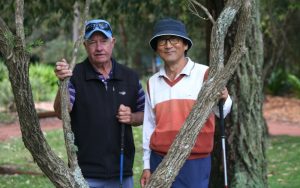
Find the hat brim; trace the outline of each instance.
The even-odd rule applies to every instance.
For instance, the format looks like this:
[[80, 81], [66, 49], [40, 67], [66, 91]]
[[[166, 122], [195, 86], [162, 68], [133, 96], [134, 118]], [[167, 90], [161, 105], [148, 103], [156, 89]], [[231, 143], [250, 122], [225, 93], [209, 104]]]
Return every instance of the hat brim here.
[[176, 36], [181, 38], [187, 42], [188, 46], [187, 52], [190, 48], [191, 48], [193, 44], [191, 39], [185, 36], [184, 36], [180, 33], [174, 33], [174, 31], [163, 31], [165, 32], [158, 33], [150, 39], [149, 43], [151, 47], [155, 52], [157, 48], [157, 41], [158, 37], [165, 36]]
[[87, 39], [88, 39], [96, 32], [100, 32], [106, 36], [108, 38], [112, 38], [112, 36], [111, 32], [107, 31], [108, 30], [104, 30], [97, 28], [95, 28], [95, 29], [86, 34], [85, 34], [84, 38]]

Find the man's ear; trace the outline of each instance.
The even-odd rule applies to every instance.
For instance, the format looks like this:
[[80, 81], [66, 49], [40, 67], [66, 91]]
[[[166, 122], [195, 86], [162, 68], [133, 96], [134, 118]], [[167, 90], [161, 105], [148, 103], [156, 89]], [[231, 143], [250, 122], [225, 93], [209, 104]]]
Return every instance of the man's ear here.
[[188, 45], [186, 43], [184, 48], [186, 52], [187, 49], [188, 51]]
[[112, 42], [115, 44], [117, 40], [116, 39], [115, 37], [112, 37]]

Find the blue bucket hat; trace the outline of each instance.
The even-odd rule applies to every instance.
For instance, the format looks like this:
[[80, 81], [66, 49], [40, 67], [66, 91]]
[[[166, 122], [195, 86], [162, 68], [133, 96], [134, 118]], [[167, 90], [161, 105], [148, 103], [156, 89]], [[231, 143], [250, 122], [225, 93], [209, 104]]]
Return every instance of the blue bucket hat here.
[[84, 39], [89, 39], [91, 37], [93, 33], [97, 32], [101, 32], [108, 38], [112, 38], [112, 30], [109, 23], [105, 20], [98, 19], [94, 19], [87, 22], [86, 21], [85, 28], [85, 32]]
[[168, 18], [169, 19], [163, 19], [158, 21], [155, 25], [153, 35], [149, 43], [152, 48], [152, 49], [156, 51], [157, 45], [157, 41], [158, 37], [168, 35], [176, 36], [180, 37], [187, 42], [188, 46], [187, 52], [192, 46], [192, 41], [187, 35], [186, 29], [184, 24], [181, 21]]

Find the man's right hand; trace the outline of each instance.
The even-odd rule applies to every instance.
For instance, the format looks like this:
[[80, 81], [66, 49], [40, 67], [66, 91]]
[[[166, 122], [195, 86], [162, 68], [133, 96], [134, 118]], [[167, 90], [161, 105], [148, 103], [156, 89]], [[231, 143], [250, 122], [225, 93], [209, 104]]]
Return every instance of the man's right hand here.
[[56, 76], [59, 80], [63, 80], [67, 77], [73, 76], [72, 75], [72, 71], [69, 69], [69, 65], [65, 59], [64, 58], [60, 60], [61, 61], [56, 62], [55, 70], [54, 71], [56, 75]]
[[142, 188], [146, 187], [145, 186], [149, 181], [151, 174], [150, 169], [144, 169], [140, 179], [140, 183]]

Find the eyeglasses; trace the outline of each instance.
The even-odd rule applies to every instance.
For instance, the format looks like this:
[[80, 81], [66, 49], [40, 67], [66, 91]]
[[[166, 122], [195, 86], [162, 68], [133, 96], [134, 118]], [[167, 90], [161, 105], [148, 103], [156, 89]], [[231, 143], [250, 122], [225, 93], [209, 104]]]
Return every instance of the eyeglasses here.
[[87, 25], [85, 29], [85, 33], [88, 33], [93, 30], [97, 27], [100, 29], [108, 31], [112, 32], [111, 31], [111, 29], [108, 23], [104, 22], [99, 22], [97, 23], [91, 23]]
[[172, 37], [160, 38], [158, 39], [157, 43], [159, 46], [163, 46], [167, 44], [167, 40], [168, 41], [173, 45], [174, 45], [178, 44], [181, 39], [178, 37], [170, 36]]

